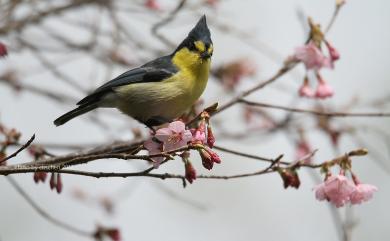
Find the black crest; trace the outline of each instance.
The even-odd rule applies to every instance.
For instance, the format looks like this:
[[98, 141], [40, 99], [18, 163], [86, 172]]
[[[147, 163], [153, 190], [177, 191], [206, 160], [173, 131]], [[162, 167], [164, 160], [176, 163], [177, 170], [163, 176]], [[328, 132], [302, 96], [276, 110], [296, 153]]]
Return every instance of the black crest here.
[[200, 40], [206, 44], [207, 45], [213, 44], [212, 43], [211, 36], [209, 28], [208, 28], [205, 15], [203, 15], [192, 30], [189, 33], [186, 39], [185, 38], [181, 44], [180, 44], [176, 50], [176, 51], [184, 47], [188, 47], [191, 49], [194, 42]]

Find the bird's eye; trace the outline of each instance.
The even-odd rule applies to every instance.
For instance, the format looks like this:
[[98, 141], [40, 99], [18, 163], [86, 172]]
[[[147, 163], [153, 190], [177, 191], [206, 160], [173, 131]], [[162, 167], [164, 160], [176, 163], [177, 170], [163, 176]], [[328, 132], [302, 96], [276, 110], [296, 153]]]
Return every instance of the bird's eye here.
[[189, 50], [192, 51], [196, 51], [197, 49], [194, 42], [190, 42], [188, 46]]

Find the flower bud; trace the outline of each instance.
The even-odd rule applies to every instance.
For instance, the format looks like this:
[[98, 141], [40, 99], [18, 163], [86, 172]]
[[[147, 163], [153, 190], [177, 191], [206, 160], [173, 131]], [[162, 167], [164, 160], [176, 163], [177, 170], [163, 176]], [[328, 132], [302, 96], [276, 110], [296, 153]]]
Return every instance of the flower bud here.
[[207, 143], [210, 148], [212, 148], [213, 147], [215, 142], [215, 138], [213, 134], [212, 129], [210, 126], [211, 125], [208, 125], [207, 130]]
[[216, 163], [220, 164], [221, 162], [221, 160], [218, 154], [210, 150], [208, 150], [209, 155], [211, 156], [211, 160], [215, 163]]
[[63, 188], [62, 179], [60, 174], [57, 174], [57, 176], [56, 189], [57, 193], [61, 193]]
[[368, 154], [368, 150], [366, 149], [357, 149], [359, 150], [355, 150], [348, 153], [349, 156], [364, 156]]
[[327, 41], [325, 41], [325, 43], [328, 49], [329, 55], [331, 59], [332, 62], [336, 61], [340, 59], [340, 54], [337, 49], [333, 46]]
[[158, 0], [146, 0], [144, 4], [146, 8], [150, 9], [151, 10], [158, 11], [156, 10], [161, 10], [161, 7], [157, 1]]
[[119, 229], [115, 228], [116, 229], [109, 229], [106, 231], [106, 235], [113, 241], [120, 241], [121, 239], [121, 237]]
[[7, 56], [8, 53], [6, 45], [1, 42], [0, 43], [0, 57], [4, 57]]
[[299, 188], [300, 184], [300, 180], [298, 175], [296, 171], [291, 169], [280, 169], [278, 172], [282, 178], [284, 186], [285, 189], [289, 187], [293, 187], [297, 189]]
[[214, 162], [213, 161], [211, 158], [210, 154], [205, 150], [203, 149], [202, 148], [199, 152], [200, 155], [202, 160], [202, 164], [206, 169], [211, 170], [213, 167]]
[[186, 180], [192, 184], [192, 183], [196, 178], [196, 171], [192, 165], [190, 161], [186, 161], [185, 166], [185, 176]]
[[33, 177], [35, 182], [35, 183], [39, 183], [41, 180], [41, 182], [45, 182], [45, 181], [47, 177], [47, 173], [45, 172], [35, 172]]
[[56, 186], [56, 182], [55, 175], [53, 172], [51, 175], [49, 185], [50, 183], [50, 189], [52, 189], [53, 190]]

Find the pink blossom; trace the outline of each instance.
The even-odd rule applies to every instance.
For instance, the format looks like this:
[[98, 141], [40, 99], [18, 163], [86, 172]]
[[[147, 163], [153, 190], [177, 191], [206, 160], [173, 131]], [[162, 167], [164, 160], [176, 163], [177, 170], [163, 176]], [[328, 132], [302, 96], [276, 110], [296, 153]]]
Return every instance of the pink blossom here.
[[151, 10], [158, 11], [156, 10], [161, 10], [161, 7], [157, 0], [146, 0], [144, 4], [144, 6]]
[[360, 204], [363, 202], [368, 201], [373, 197], [373, 193], [379, 189], [376, 186], [368, 184], [362, 184], [355, 174], [352, 174], [352, 177], [354, 182], [356, 186], [356, 190], [351, 194], [351, 204]]
[[357, 184], [356, 187], [355, 191], [351, 194], [350, 198], [351, 204], [360, 204], [363, 202], [369, 201], [373, 196], [373, 193], [377, 191], [378, 189], [376, 186], [368, 184]]
[[186, 146], [188, 142], [192, 140], [192, 135], [190, 130], [186, 130], [185, 125], [182, 121], [174, 121], [167, 126], [169, 127], [158, 129], [155, 135], [155, 136], [159, 141], [163, 142], [163, 151], [169, 151], [177, 149]]
[[324, 99], [329, 97], [333, 96], [334, 92], [331, 86], [324, 80], [322, 78], [320, 75], [317, 75], [317, 76], [319, 83], [316, 90], [315, 95], [316, 98]]
[[343, 207], [346, 203], [350, 201], [350, 197], [352, 193], [357, 189], [353, 182], [349, 180], [343, 175], [336, 175], [338, 176], [330, 175], [324, 183], [318, 185], [314, 188], [315, 192], [316, 198], [321, 201], [326, 199], [337, 207]]
[[330, 61], [326, 58], [318, 47], [312, 42], [309, 43], [309, 44], [296, 48], [294, 56], [294, 58], [300, 61], [302, 61], [305, 65], [306, 69], [313, 69], [318, 70], [324, 67], [331, 67], [330, 65]]
[[299, 92], [298, 90], [300, 96], [303, 97], [313, 98], [315, 96], [315, 92], [313, 90], [309, 85], [308, 81], [304, 81], [303, 85], [300, 87]]
[[192, 134], [193, 135], [192, 142], [195, 143], [205, 144], [206, 142], [206, 141], [205, 123], [201, 122], [197, 129], [193, 129]]
[[[148, 150], [150, 155], [153, 155], [161, 153], [163, 148], [162, 147], [162, 143], [159, 143], [151, 138], [144, 142], [144, 147]], [[151, 159], [155, 162], [153, 164], [154, 168], [158, 168], [161, 163], [164, 159], [164, 157], [160, 156], [156, 157], [154, 157]]]
[[[181, 121], [176, 121], [169, 124], [168, 127], [157, 130], [155, 137], [151, 138], [144, 142], [144, 147], [148, 150], [150, 155], [158, 154], [164, 151], [165, 152], [170, 151], [186, 146], [188, 142], [192, 140], [192, 135], [190, 130], [185, 130], [185, 124]], [[165, 158], [161, 156], [157, 157], [153, 157], [152, 159], [154, 162], [153, 164], [155, 168], [159, 168], [158, 167]]]
[[4, 57], [7, 56], [8, 52], [6, 45], [1, 42], [0, 43], [0, 57]]
[[315, 196], [317, 200], [322, 201], [326, 199], [327, 199], [327, 197], [325, 191], [325, 185], [326, 184], [322, 183], [314, 187], [315, 192]]

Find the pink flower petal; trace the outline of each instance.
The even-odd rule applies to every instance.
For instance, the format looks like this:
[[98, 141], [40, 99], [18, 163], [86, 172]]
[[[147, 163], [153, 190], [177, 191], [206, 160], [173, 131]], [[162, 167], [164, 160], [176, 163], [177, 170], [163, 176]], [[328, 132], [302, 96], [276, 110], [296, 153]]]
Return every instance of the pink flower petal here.
[[191, 132], [190, 130], [186, 130], [182, 135], [183, 140], [186, 144], [191, 141], [193, 137]]
[[181, 121], [175, 121], [171, 123], [170, 123], [168, 127], [172, 132], [176, 133], [180, 133], [184, 131], [185, 129], [185, 124]]
[[315, 96], [315, 92], [307, 85], [302, 85], [299, 90], [299, 92], [298, 90], [300, 96], [302, 97], [313, 98]]
[[166, 128], [162, 128], [157, 130], [155, 136], [157, 139], [163, 142], [165, 142], [169, 139], [172, 134], [173, 134], [171, 129], [168, 127]]
[[309, 43], [309, 44], [296, 48], [294, 56], [295, 59], [302, 61], [307, 69], [313, 69], [318, 70], [324, 67], [329, 67], [329, 62], [318, 47], [312, 42]]
[[352, 193], [350, 198], [351, 204], [360, 204], [363, 202], [368, 201], [373, 197], [373, 193], [378, 190], [377, 187], [369, 184], [358, 184], [355, 191]]
[[322, 201], [326, 199], [327, 198], [325, 192], [325, 187], [324, 183], [322, 183], [320, 184], [315, 187], [314, 188], [315, 192], [315, 196], [317, 200]]
[[323, 83], [319, 83], [319, 84], [316, 90], [315, 95], [316, 98], [324, 99], [325, 98], [332, 97], [334, 93], [332, 87], [325, 82]]
[[352, 193], [356, 191], [356, 187], [354, 183], [343, 175], [330, 175], [325, 182], [315, 187], [316, 193], [316, 197], [318, 200], [322, 200], [326, 199], [327, 200], [337, 207], [341, 207], [350, 201], [350, 197]]
[[[144, 147], [149, 151], [149, 155], [152, 155], [161, 153], [161, 145], [163, 144], [155, 142], [152, 138], [151, 138], [144, 142]], [[162, 157], [153, 157], [152, 160], [154, 161], [153, 164], [154, 168], [158, 168], [161, 163], [164, 159], [164, 157], [160, 156]]]

